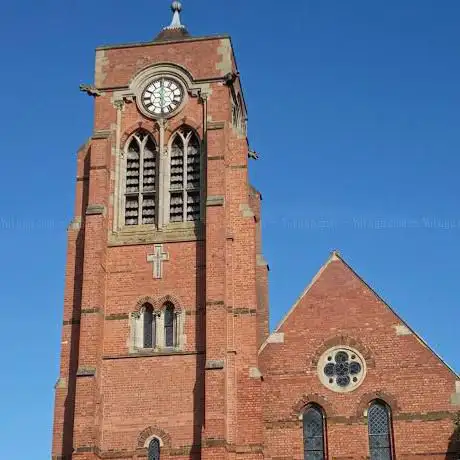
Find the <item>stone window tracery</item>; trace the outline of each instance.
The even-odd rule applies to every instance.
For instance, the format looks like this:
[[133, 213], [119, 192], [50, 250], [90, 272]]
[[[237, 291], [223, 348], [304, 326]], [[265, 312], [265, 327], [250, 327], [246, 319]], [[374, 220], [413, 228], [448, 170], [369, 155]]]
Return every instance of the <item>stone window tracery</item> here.
[[161, 229], [171, 223], [193, 223], [199, 221], [201, 217], [202, 161], [200, 140], [196, 132], [187, 126], [183, 126], [171, 136], [168, 151], [161, 155], [154, 138], [144, 128], [133, 133], [126, 143], [119, 178], [121, 185], [118, 220], [124, 227], [134, 229], [149, 225]]
[[321, 357], [318, 362], [317, 372], [322, 383], [327, 387], [333, 391], [340, 392], [347, 392], [352, 391], [360, 385], [365, 377], [366, 367], [364, 359], [358, 351], [351, 348], [338, 346], [327, 350]]

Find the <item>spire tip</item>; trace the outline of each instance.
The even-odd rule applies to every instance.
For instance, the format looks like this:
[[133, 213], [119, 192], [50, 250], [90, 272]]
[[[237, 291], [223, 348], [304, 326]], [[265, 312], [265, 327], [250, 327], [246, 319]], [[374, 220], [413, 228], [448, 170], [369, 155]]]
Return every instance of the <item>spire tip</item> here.
[[171, 5], [171, 9], [173, 13], [173, 18], [171, 24], [165, 29], [177, 29], [184, 28], [184, 27], [181, 22], [180, 13], [182, 10], [182, 3], [179, 1], [174, 0]]
[[181, 12], [182, 10], [182, 3], [179, 1], [173, 1], [171, 6], [171, 10], [174, 12]]

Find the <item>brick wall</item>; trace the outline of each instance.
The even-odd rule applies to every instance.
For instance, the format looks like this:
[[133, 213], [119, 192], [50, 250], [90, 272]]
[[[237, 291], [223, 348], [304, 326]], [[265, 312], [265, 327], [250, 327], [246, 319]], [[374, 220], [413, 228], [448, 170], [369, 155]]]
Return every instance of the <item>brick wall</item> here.
[[[260, 355], [260, 364], [264, 377], [263, 394], [265, 437], [265, 459], [303, 459], [302, 411], [312, 402], [319, 404], [324, 409], [327, 419], [327, 439], [329, 458], [365, 459], [369, 454], [366, 410], [370, 401], [377, 398], [384, 400], [392, 409], [395, 453], [398, 458], [446, 458], [454, 427], [451, 416], [459, 409], [451, 404], [451, 397], [455, 390], [456, 376], [375, 294], [339, 257], [334, 256], [276, 331], [284, 335], [284, 343], [266, 343]], [[367, 374], [361, 386], [349, 393], [337, 393], [323, 386], [317, 375], [317, 360], [323, 352], [336, 345], [350, 346], [362, 354], [367, 364]]]

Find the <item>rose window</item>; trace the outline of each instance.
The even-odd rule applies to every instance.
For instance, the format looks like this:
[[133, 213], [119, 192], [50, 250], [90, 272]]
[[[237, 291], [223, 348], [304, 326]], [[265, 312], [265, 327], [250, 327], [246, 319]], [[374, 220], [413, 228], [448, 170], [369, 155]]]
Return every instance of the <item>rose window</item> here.
[[327, 387], [335, 391], [342, 392], [352, 391], [360, 385], [365, 375], [365, 363], [363, 358], [356, 350], [340, 347], [336, 347], [329, 350], [323, 354], [318, 363], [318, 372], [321, 382]]

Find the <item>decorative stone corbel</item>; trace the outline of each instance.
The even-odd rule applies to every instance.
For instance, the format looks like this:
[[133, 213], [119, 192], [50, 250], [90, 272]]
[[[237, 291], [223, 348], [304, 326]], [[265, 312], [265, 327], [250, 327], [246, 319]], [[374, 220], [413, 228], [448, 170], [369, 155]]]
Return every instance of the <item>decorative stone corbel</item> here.
[[207, 102], [210, 95], [210, 92], [207, 90], [202, 89], [199, 93], [200, 100], [203, 102]]
[[113, 103], [114, 108], [116, 108], [118, 110], [123, 110], [125, 104], [125, 100], [123, 99], [116, 99], [118, 100], [114, 100]]

